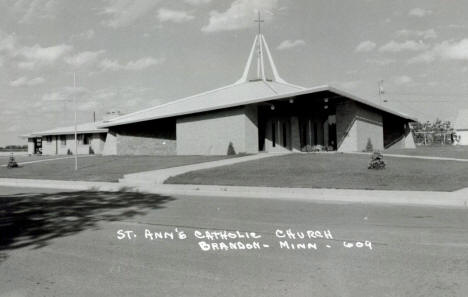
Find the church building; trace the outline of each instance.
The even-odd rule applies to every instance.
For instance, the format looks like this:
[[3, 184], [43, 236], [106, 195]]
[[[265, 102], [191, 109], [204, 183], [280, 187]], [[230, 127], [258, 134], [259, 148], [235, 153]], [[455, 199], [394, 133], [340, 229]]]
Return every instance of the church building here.
[[[104, 133], [99, 153], [106, 155], [222, 155], [229, 153], [283, 152], [288, 151], [297, 152], [312, 147], [317, 147], [342, 152], [350, 152], [363, 151], [371, 145], [374, 150], [381, 150], [391, 147], [414, 148], [414, 142], [409, 127], [409, 122], [416, 121], [413, 117], [371, 102], [329, 85], [325, 85], [307, 88], [288, 83], [280, 77], [264, 35], [259, 33], [255, 38], [243, 73], [239, 80], [226, 86], [97, 123], [95, 134]], [[42, 144], [49, 135], [42, 133]]]

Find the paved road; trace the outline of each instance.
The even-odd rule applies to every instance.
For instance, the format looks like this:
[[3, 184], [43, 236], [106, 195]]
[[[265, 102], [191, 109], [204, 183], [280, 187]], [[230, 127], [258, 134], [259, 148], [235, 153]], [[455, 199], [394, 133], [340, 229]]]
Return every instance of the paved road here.
[[[467, 296], [468, 288], [468, 214], [466, 210], [453, 209], [334, 204], [322, 204], [298, 201], [189, 197], [161, 197], [153, 195], [120, 193], [64, 192], [0, 188], [0, 219], [2, 256], [0, 256], [0, 296], [341, 296]], [[195, 231], [205, 232], [217, 230], [255, 232], [261, 239], [240, 239], [244, 243], [256, 241], [261, 243], [261, 250], [202, 251], [194, 237]], [[317, 244], [317, 250], [294, 250], [280, 249], [276, 231], [290, 229], [297, 231], [316, 230], [329, 230], [334, 239], [288, 240], [288, 243], [308, 242]], [[177, 227], [188, 235], [186, 240], [145, 240], [145, 228], [154, 232], [172, 232]], [[343, 242], [352, 242], [370, 240], [373, 248], [344, 248]], [[134, 231], [137, 237], [119, 240], [117, 232], [121, 229]]]

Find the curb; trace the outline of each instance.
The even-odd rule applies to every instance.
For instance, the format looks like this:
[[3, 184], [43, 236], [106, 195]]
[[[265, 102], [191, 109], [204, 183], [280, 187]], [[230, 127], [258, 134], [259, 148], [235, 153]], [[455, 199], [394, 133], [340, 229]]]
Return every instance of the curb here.
[[443, 207], [468, 208], [468, 202], [467, 189], [451, 192], [407, 191], [398, 191], [334, 189], [288, 188], [256, 187], [228, 186], [204, 185], [174, 185], [170, 184], [156, 185], [126, 186], [118, 183], [44, 180], [18, 179], [12, 179], [0, 178], [0, 186], [18, 187], [49, 188], [72, 190], [117, 191], [132, 191], [166, 195], [176, 195], [230, 197], [254, 199], [274, 199], [332, 203], [351, 203], [393, 205], [407, 205], [433, 207]]

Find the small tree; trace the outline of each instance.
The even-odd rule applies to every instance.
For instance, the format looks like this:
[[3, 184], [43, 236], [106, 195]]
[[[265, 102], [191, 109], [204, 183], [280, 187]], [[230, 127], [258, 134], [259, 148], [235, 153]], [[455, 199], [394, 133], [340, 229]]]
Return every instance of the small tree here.
[[368, 152], [372, 152], [374, 151], [371, 139], [369, 137], [367, 142], [365, 151]]
[[230, 142], [228, 147], [227, 154], [228, 155], [235, 155], [236, 153], [232, 142]]

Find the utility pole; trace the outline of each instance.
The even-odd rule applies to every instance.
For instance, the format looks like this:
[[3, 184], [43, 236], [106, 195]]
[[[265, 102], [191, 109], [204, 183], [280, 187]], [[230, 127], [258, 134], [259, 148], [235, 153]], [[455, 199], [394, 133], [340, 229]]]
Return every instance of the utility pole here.
[[385, 80], [382, 80], [378, 81], [378, 90], [380, 101], [381, 106], [384, 103], [388, 101], [384, 99], [383, 96], [385, 94], [384, 85], [383, 87], [384, 81]]
[[77, 136], [77, 117], [76, 98], [76, 74], [74, 71], [74, 81], [73, 96], [74, 114], [74, 125], [75, 143], [75, 171], [79, 170], [78, 169], [78, 158], [77, 153], [78, 155], [77, 147], [78, 149]]

